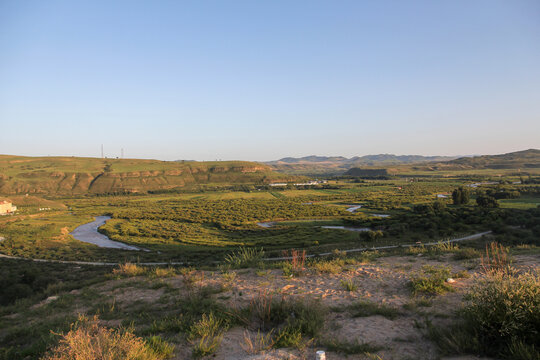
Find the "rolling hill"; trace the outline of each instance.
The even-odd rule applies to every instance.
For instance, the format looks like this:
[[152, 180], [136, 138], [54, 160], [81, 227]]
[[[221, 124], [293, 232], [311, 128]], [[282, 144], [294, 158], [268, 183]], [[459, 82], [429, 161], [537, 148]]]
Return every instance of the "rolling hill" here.
[[523, 170], [536, 168], [540, 168], [540, 150], [536, 149], [530, 149], [526, 150], [520, 151], [497, 155], [488, 155], [469, 157], [465, 157], [445, 162], [434, 164], [437, 168], [446, 169], [523, 169]]
[[424, 172], [446, 172], [458, 171], [462, 172], [482, 170], [507, 170], [529, 174], [533, 173], [537, 174], [540, 170], [540, 150], [533, 149], [532, 149], [497, 155], [487, 155], [457, 158], [452, 160], [417, 163], [385, 166], [381, 165], [376, 168], [368, 166], [354, 167], [345, 172], [344, 175], [357, 176], [368, 176], [370, 172], [374, 173], [378, 170], [387, 172], [394, 175], [402, 173], [408, 173], [417, 171]]
[[267, 183], [278, 180], [282, 181], [291, 178], [286, 175], [273, 172], [272, 168], [260, 163], [240, 161], [206, 162], [180, 162], [134, 159], [112, 159], [69, 157], [31, 157], [0, 155], [0, 194], [36, 194], [59, 195], [99, 194], [121, 192], [143, 192], [161, 190], [168, 190], [203, 184], [216, 185]]

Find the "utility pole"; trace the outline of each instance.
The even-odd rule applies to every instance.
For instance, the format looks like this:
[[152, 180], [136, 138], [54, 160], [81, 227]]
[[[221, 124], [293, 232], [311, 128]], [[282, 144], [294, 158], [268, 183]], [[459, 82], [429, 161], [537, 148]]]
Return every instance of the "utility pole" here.
[[122, 147], [121, 152], [121, 159], [125, 158], [124, 157], [124, 150]]
[[101, 157], [103, 160], [104, 156], [103, 143], [102, 145], [101, 143]]

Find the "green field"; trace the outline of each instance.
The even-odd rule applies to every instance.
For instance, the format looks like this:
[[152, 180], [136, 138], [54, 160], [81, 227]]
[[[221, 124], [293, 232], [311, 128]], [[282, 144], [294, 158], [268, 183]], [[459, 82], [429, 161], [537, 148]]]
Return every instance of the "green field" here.
[[[244, 191], [216, 190], [172, 193], [63, 197], [15, 196], [11, 198], [20, 210], [17, 215], [0, 218], [0, 235], [6, 239], [0, 243], [0, 253], [28, 258], [75, 260], [83, 259], [125, 261], [170, 261], [207, 262], [218, 261], [231, 251], [240, 247], [264, 248], [271, 257], [291, 248], [305, 249], [314, 254], [335, 249], [396, 245], [420, 241], [432, 241], [500, 227], [500, 222], [515, 226], [508, 218], [524, 215], [518, 212], [537, 209], [540, 199], [536, 185], [503, 183], [471, 189], [472, 198], [468, 206], [455, 207], [450, 197], [437, 200], [437, 194], [450, 194], [456, 187], [473, 183], [467, 178], [418, 178], [356, 181], [349, 179], [334, 180], [325, 188], [252, 189]], [[113, 218], [99, 229], [111, 239], [145, 248], [150, 252], [133, 252], [100, 248], [74, 240], [69, 233], [77, 226], [88, 222], [97, 215], [108, 215]], [[475, 197], [478, 192], [490, 191], [496, 194], [524, 194], [516, 198], [498, 200], [500, 209], [482, 209], [475, 205]], [[358, 232], [334, 229], [323, 229], [321, 225], [339, 225], [370, 228], [383, 234], [375, 239], [368, 239]], [[361, 204], [362, 208], [353, 213], [345, 210], [353, 204]], [[273, 227], [268, 228], [260, 227], [257, 222], [277, 222]], [[436, 202], [442, 204], [443, 210], [430, 209]], [[377, 214], [390, 215], [381, 219]]]

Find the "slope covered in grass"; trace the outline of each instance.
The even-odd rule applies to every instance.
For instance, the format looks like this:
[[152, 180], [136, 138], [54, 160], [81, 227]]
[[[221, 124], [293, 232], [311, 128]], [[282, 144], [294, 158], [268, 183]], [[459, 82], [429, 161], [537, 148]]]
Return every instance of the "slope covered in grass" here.
[[141, 192], [176, 189], [199, 184], [260, 184], [282, 179], [286, 176], [272, 172], [271, 168], [265, 165], [253, 162], [239, 161], [207, 162], [174, 162], [154, 160], [130, 159], [114, 159], [63, 157], [29, 157], [0, 155], [0, 194], [18, 194], [33, 193], [55, 195], [66, 195], [92, 193], [96, 194], [122, 192]]

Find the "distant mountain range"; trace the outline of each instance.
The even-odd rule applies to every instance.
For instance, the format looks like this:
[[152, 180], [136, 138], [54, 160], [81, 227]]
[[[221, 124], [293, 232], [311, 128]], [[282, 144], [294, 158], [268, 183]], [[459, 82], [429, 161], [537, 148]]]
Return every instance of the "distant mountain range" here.
[[347, 158], [342, 156], [315, 156], [315, 155], [298, 158], [288, 157], [275, 161], [265, 162], [278, 171], [293, 174], [340, 174], [352, 168], [369, 166], [367, 167], [377, 166], [381, 167], [408, 164], [448, 161], [459, 158], [456, 156], [433, 156], [411, 155], [377, 154], [376, 155], [356, 156], [351, 158]]
[[297, 175], [334, 175], [343, 174], [351, 169], [360, 168], [372, 168], [387, 169], [391, 167], [393, 173], [398, 173], [402, 170], [411, 169], [428, 171], [437, 170], [497, 169], [527, 169], [540, 168], [540, 149], [531, 149], [499, 155], [465, 156], [438, 156], [404, 155], [383, 154], [360, 156], [349, 158], [338, 156], [308, 156], [299, 158], [289, 157], [265, 163], [277, 171]]
[[407, 163], [433, 162], [453, 160], [459, 158], [459, 156], [433, 156], [411, 155], [378, 154], [377, 154], [375, 155], [357, 156], [350, 158], [339, 156], [328, 157], [326, 156], [315, 156], [315, 155], [298, 158], [288, 157], [275, 161], [267, 162], [267, 164], [276, 164], [285, 163], [289, 164], [310, 163], [332, 162], [348, 164], [363, 164], [370, 165], [391, 164], [393, 165]]

